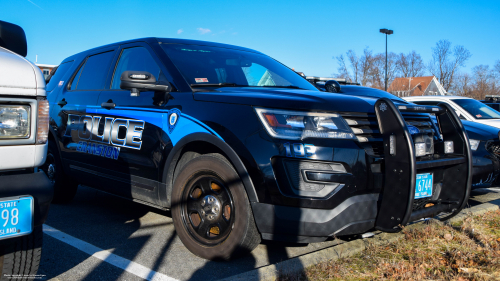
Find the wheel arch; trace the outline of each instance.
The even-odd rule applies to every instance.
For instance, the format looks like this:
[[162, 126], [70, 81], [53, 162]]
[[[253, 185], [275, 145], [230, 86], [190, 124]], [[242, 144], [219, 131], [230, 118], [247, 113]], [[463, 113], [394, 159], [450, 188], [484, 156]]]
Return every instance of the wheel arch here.
[[171, 195], [173, 187], [173, 177], [178, 162], [186, 151], [200, 150], [214, 153], [219, 153], [226, 157], [231, 163], [241, 179], [250, 202], [258, 202], [258, 199], [256, 191], [250, 176], [245, 166], [235, 151], [225, 142], [216, 136], [206, 133], [193, 133], [179, 140], [170, 152], [163, 167], [161, 176], [164, 187], [159, 189], [159, 194], [160, 202], [167, 208], [171, 208]]
[[[53, 141], [57, 149], [59, 160], [62, 162], [60, 163], [64, 163], [61, 152], [61, 146], [60, 148], [59, 138], [58, 138], [54, 128], [51, 126], [49, 126], [48, 141]], [[68, 174], [70, 173], [69, 166], [67, 165], [63, 165], [63, 170]]]

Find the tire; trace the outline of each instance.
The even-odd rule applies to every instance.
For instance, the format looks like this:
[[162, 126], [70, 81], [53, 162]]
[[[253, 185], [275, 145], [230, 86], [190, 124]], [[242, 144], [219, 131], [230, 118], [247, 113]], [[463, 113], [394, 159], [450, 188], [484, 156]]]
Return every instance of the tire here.
[[251, 208], [245, 189], [238, 175], [229, 162], [221, 154], [205, 154], [192, 159], [186, 163], [175, 179], [172, 194], [172, 216], [177, 234], [185, 246], [195, 255], [210, 260], [227, 260], [252, 251], [260, 243], [261, 238], [256, 227]]
[[49, 140], [48, 151], [46, 161], [40, 168], [44, 171], [53, 184], [54, 188], [54, 196], [52, 202], [58, 204], [65, 204], [71, 202], [76, 194], [78, 186], [78, 182], [74, 180], [68, 175], [66, 174], [62, 168], [62, 164], [56, 144], [52, 141]]
[[[0, 244], [0, 281], [15, 280], [34, 280], [33, 276], [37, 273], [41, 258], [43, 236], [42, 225], [34, 228], [33, 232], [29, 235], [17, 238], [7, 239]], [[15, 275], [17, 277], [10, 277]]]

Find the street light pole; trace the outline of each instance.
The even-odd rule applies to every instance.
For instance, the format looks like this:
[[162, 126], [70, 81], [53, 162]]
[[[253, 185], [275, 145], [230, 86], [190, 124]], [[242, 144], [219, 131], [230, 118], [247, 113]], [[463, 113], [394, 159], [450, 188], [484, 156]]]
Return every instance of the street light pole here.
[[385, 74], [385, 91], [387, 91], [388, 77], [388, 60], [387, 43], [387, 36], [393, 34], [393, 30], [385, 29], [380, 29], [380, 32], [385, 34], [386, 36], [386, 57]]

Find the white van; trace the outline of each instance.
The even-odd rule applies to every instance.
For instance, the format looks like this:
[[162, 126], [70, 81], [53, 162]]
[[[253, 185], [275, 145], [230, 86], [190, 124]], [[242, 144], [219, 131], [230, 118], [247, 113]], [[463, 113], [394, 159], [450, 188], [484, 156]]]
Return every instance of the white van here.
[[39, 267], [43, 237], [42, 226], [47, 216], [49, 207], [53, 196], [53, 186], [46, 174], [37, 168], [44, 164], [48, 148], [49, 112], [49, 105], [46, 99], [45, 82], [39, 68], [25, 58], [27, 51], [26, 37], [22, 28], [14, 24], [0, 21], [0, 274], [0, 280], [11, 280], [15, 279], [24, 280], [33, 278]]

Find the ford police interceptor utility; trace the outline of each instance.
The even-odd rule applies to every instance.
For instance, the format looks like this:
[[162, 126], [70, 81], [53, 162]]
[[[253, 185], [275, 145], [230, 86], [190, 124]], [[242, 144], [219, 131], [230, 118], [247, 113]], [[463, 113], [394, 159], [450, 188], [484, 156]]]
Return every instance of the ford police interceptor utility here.
[[[63, 60], [47, 86], [51, 106], [48, 166], [55, 171], [55, 202], [69, 202], [73, 197], [80, 183], [154, 207], [171, 210], [177, 234], [191, 252], [206, 259], [226, 259], [255, 248], [262, 239], [307, 242], [325, 241], [328, 237], [363, 233], [372, 229], [393, 232], [412, 221], [441, 214], [446, 218], [454, 215], [462, 209], [468, 198], [471, 185], [471, 155], [464, 129], [453, 110], [446, 104], [438, 106], [416, 106], [386, 98], [354, 97], [321, 92], [294, 71], [260, 52], [241, 47], [200, 41], [157, 38], [145, 38], [112, 44], [85, 51]], [[428, 113], [437, 114], [438, 127], [431, 122]]]
[[0, 21], [0, 280], [24, 280], [35, 278], [40, 262], [43, 235], [42, 226], [47, 216], [53, 193], [52, 185], [45, 174], [41, 171], [36, 168], [44, 164], [48, 148], [49, 112], [49, 104], [45, 97], [45, 82], [40, 69], [23, 57], [27, 54], [26, 36], [23, 29], [15, 24]]

